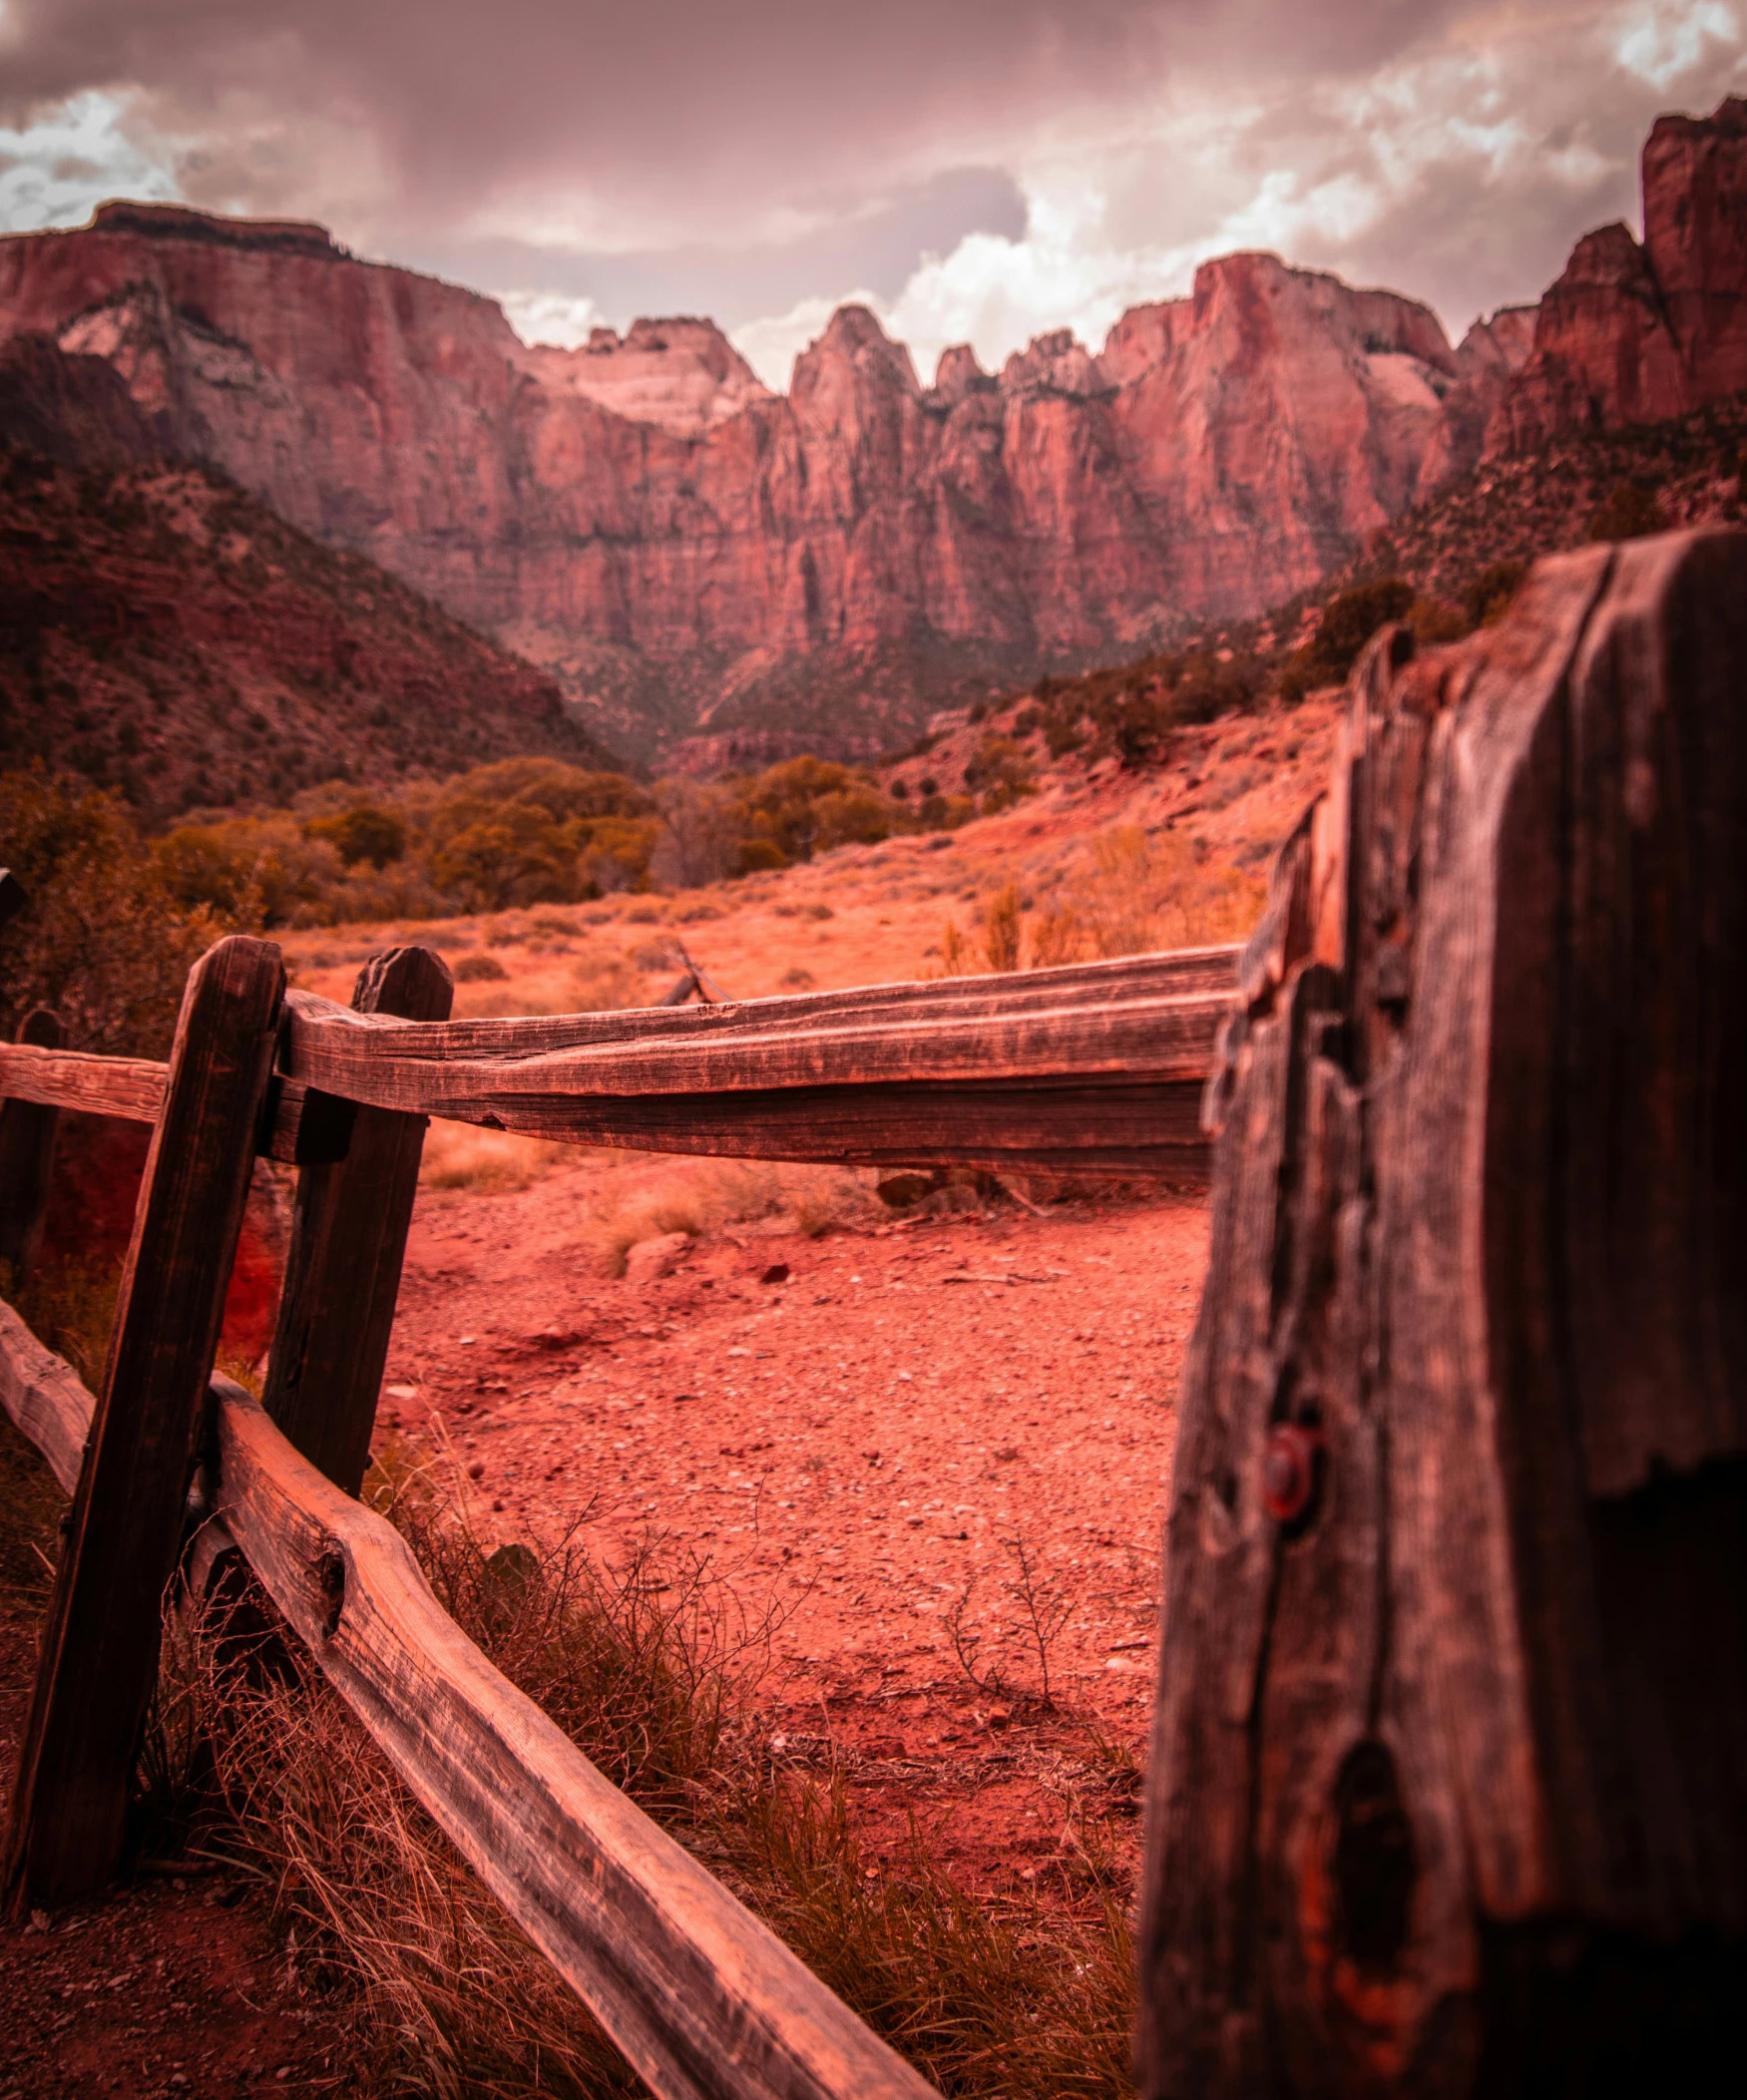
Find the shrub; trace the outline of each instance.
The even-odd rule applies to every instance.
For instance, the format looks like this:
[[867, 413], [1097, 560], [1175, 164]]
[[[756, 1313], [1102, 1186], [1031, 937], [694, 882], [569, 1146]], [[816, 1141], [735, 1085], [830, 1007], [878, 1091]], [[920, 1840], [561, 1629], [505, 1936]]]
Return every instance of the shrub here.
[[990, 900], [985, 917], [985, 955], [990, 971], [997, 974], [1014, 972], [1020, 968], [1022, 932], [1020, 920], [1020, 899], [1017, 887], [1011, 883]]
[[37, 767], [0, 776], [0, 831], [9, 865], [27, 894], [27, 905], [0, 937], [0, 1029], [10, 1041], [24, 1015], [37, 1005], [54, 1009], [66, 1027], [68, 1047], [90, 1051], [163, 1057], [169, 1051], [187, 973], [201, 953], [234, 924], [220, 909], [180, 899], [136, 833], [120, 798]]
[[1638, 483], [1627, 481], [1617, 485], [1592, 515], [1589, 524], [1589, 537], [1592, 542], [1620, 542], [1665, 531], [1669, 528], [1669, 521], [1653, 495]]
[[1495, 563], [1482, 570], [1468, 585], [1464, 599], [1464, 607], [1471, 629], [1495, 624], [1504, 616], [1529, 573], [1529, 564], [1520, 559]]
[[472, 952], [461, 957], [452, 965], [452, 974], [456, 982], [507, 982], [510, 974], [496, 957], [486, 952]]
[[358, 805], [335, 815], [312, 820], [304, 826], [305, 836], [328, 840], [336, 849], [343, 865], [350, 869], [362, 861], [379, 870], [403, 857], [407, 841], [407, 825], [398, 814], [375, 805]]
[[1315, 686], [1337, 684], [1346, 678], [1370, 637], [1383, 626], [1406, 618], [1416, 598], [1412, 586], [1400, 578], [1387, 578], [1342, 593], [1326, 605], [1311, 642], [1296, 656], [1286, 675], [1293, 687], [1288, 693], [1287, 679], [1282, 681], [1282, 695], [1294, 701]]

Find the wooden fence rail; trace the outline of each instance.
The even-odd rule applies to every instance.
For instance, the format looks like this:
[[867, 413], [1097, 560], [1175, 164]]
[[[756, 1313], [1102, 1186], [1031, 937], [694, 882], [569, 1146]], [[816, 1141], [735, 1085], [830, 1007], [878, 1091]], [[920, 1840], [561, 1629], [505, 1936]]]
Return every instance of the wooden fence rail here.
[[[1166, 1173], [1201, 1163], [1198, 1105], [1218, 1126], [1208, 1283], [1184, 1375], [1141, 1894], [1139, 2064], [1146, 2099], [1721, 2091], [1747, 1983], [1747, 535], [1700, 532], [1542, 564], [1503, 625], [1420, 660], [1405, 629], [1380, 635], [1360, 663], [1330, 788], [1281, 852], [1265, 920], [1248, 947], [935, 985], [556, 1020], [449, 1022], [441, 962], [400, 950], [365, 971], [351, 1009], [291, 992], [264, 943], [223, 942], [196, 969], [169, 1067], [76, 1057], [43, 1043], [0, 1049], [0, 1095], [153, 1118], [156, 1132], [100, 1403], [0, 1311], [0, 1400], [75, 1492], [7, 1839], [12, 1894], [89, 1890], [111, 1870], [204, 1406], [213, 1421], [211, 1504], [325, 1672], [447, 1832], [661, 2095], [839, 2099], [928, 2089], [488, 1666], [437, 1608], [400, 1541], [351, 1498], [368, 1441], [425, 1116], [582, 1141], [801, 1159]], [[300, 1160], [299, 1224], [264, 1410], [210, 1374], [240, 1189], [259, 1151]]]
[[[260, 1034], [203, 1020], [201, 981], [261, 982], [262, 1017], [277, 1017], [277, 955], [261, 943], [220, 943], [194, 980], [171, 1063], [91, 1056], [39, 1043], [0, 1047], [0, 1097], [148, 1121], [156, 1128], [103, 1407], [0, 1306], [0, 1400], [76, 1499], [8, 1835], [14, 1900], [59, 1898], [101, 1883], [113, 1860], [156, 1643], [143, 1621], [179, 1541], [196, 1401], [210, 1375], [222, 1218], [214, 1217], [203, 1264], [199, 1210], [177, 1194], [184, 1153], [219, 1169], [230, 1204], [250, 1152], [300, 1167], [292, 1240], [263, 1406], [213, 1380], [208, 1557], [216, 1539], [238, 1547], [332, 1682], [465, 1858], [597, 2013], [636, 2067], [663, 2095], [907, 2096], [930, 2090], [735, 1901], [512, 1689], [438, 1608], [402, 1541], [352, 1499], [363, 1476], [427, 1116], [595, 1143], [923, 1166], [1046, 1167], [1060, 1173], [1196, 1175], [1206, 1158], [1197, 1114], [1233, 978], [1232, 948], [1070, 969], [690, 1009], [467, 1024], [448, 1021], [449, 978], [436, 957], [406, 949], [378, 958], [362, 975], [352, 1009], [294, 993], [276, 1030], [272, 1072], [246, 1078]], [[126, 1345], [152, 1309], [133, 1286], [141, 1262], [187, 1299], [179, 1334], [143, 1357]], [[109, 1606], [126, 1652], [96, 1683], [75, 1670], [80, 1645], [60, 1630]], [[118, 1548], [81, 1516], [105, 1481], [146, 1474]], [[170, 1148], [166, 1123], [196, 1086], [229, 1088], [227, 1135], [201, 1120]]]

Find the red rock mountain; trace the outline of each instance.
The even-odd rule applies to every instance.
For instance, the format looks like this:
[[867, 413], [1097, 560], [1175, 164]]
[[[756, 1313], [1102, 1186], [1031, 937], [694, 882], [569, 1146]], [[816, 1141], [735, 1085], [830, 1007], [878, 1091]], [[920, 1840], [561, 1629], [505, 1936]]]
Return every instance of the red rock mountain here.
[[1202, 265], [1190, 296], [1130, 309], [1095, 357], [1065, 331], [1040, 338], [991, 376], [965, 347], [947, 351], [929, 388], [865, 308], [844, 307], [796, 363], [788, 395], [772, 395], [708, 320], [644, 321], [573, 352], [522, 345], [493, 301], [411, 271], [355, 261], [313, 225], [218, 219], [163, 206], [105, 206], [86, 229], [0, 239], [0, 333], [36, 331], [114, 366], [166, 445], [218, 465], [294, 525], [369, 557], [554, 668], [623, 741], [761, 727], [864, 733], [915, 726], [931, 697], [1058, 663], [1131, 652], [1189, 619], [1247, 615], [1313, 581], [1398, 513], [1494, 451], [1529, 445], [1573, 422], [1660, 415], [1747, 382], [1742, 255], [1747, 104], [1727, 102], [1711, 120], [1663, 119], [1645, 150], [1646, 243], [1617, 226], [1587, 237], [1540, 309], [1506, 310], [1453, 347], [1426, 306], [1247, 252]]
[[1747, 387], [1747, 99], [1730, 98], [1707, 120], [1670, 115], [1657, 121], [1643, 154], [1644, 242], [1618, 222], [1585, 235], [1538, 307], [1531, 352], [1493, 417], [1485, 446], [1489, 453], [1530, 450], [1563, 431], [1604, 429], [1671, 418]]

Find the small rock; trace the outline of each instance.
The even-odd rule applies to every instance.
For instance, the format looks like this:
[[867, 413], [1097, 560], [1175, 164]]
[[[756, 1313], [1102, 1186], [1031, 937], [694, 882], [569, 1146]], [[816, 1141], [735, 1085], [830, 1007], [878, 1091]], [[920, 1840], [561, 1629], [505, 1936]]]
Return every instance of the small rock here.
[[476, 1480], [483, 1478], [485, 1469], [482, 1463], [476, 1461], [468, 1466], [467, 1472], [469, 1478]]
[[401, 1384], [392, 1384], [384, 1388], [385, 1397], [399, 1401], [410, 1400], [416, 1398], [418, 1389], [415, 1385]]
[[991, 1730], [998, 1731], [1005, 1730], [1010, 1724], [1012, 1716], [1009, 1707], [998, 1705], [991, 1707], [988, 1718], [988, 1725]]
[[689, 1248], [690, 1236], [682, 1232], [674, 1232], [638, 1243], [629, 1250], [626, 1261], [625, 1277], [628, 1282], [647, 1283], [666, 1276]]
[[533, 1348], [555, 1352], [569, 1349], [583, 1339], [580, 1332], [555, 1322], [538, 1332], [526, 1338], [526, 1345]]
[[939, 1187], [942, 1177], [935, 1173], [915, 1170], [902, 1170], [881, 1175], [876, 1184], [876, 1194], [881, 1202], [893, 1209], [908, 1208]]
[[767, 1266], [760, 1275], [759, 1282], [764, 1285], [778, 1285], [788, 1282], [791, 1270], [786, 1262], [776, 1262]]
[[1019, 1449], [1011, 1444], [995, 1449], [994, 1456], [998, 1462], [1013, 1462], [1019, 1458]]

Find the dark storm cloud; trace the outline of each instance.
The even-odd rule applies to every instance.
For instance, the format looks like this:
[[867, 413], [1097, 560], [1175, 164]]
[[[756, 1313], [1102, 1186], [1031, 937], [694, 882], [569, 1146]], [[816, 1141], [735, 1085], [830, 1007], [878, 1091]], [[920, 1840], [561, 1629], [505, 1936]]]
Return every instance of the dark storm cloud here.
[[222, 141], [254, 101], [316, 122], [315, 151], [336, 117], [362, 126], [393, 196], [394, 219], [437, 221], [499, 192], [581, 185], [633, 222], [673, 213], [708, 222], [712, 237], [737, 212], [801, 207], [858, 176], [872, 185], [984, 158], [983, 142], [1008, 136], [1016, 123], [1143, 98], [1173, 66], [1230, 57], [1254, 73], [1353, 71], [1434, 32], [1454, 0], [1347, 0], [1335, 7], [1278, 6], [1273, 0], [884, 0], [879, 6], [831, 6], [827, 0], [634, 0], [610, 7], [565, 1], [293, 0], [11, 0], [0, 110], [10, 120], [84, 89], [144, 88], [161, 130], [221, 135], [208, 165], [267, 193], [319, 187], [319, 170], [297, 168], [296, 141], [278, 138], [256, 168]]
[[834, 300], [871, 294], [931, 365], [941, 343], [972, 337], [987, 359], [1064, 322], [1095, 337], [1125, 303], [1185, 288], [1196, 257], [1254, 244], [1429, 298], [1458, 330], [1476, 309], [1537, 294], [1585, 227], [1635, 210], [1637, 148], [1659, 108], [1706, 109], [1744, 81], [1743, 0], [885, 0], [873, 6], [829, 0], [0, 0], [0, 127], [41, 141], [0, 162], [0, 223], [73, 223], [104, 191], [75, 172], [96, 155], [106, 185], [233, 211], [320, 216], [351, 246], [503, 293], [528, 325], [560, 332], [646, 312], [709, 311], [741, 334], [773, 380]]
[[824, 287], [866, 290], [885, 300], [895, 299], [923, 255], [949, 253], [967, 233], [982, 231], [1018, 240], [1026, 229], [1026, 202], [1011, 176], [995, 168], [946, 170], [870, 203], [856, 199], [837, 199], [814, 223], [788, 239], [743, 245], [681, 243], [669, 248], [616, 252], [539, 245], [510, 237], [403, 242], [396, 258], [477, 284], [510, 285], [528, 292], [588, 296], [606, 314], [666, 313], [679, 287], [687, 309], [709, 314], [727, 329], [763, 314], [784, 311]]

